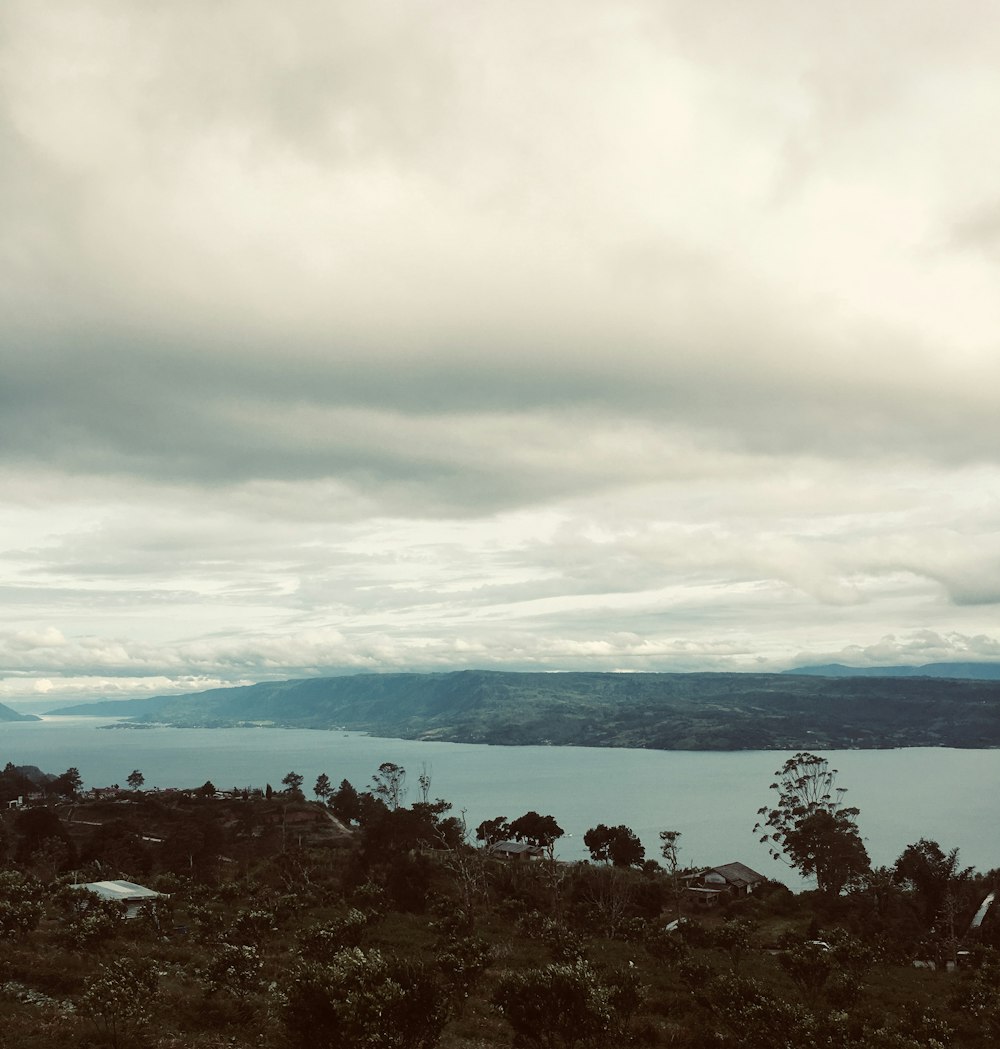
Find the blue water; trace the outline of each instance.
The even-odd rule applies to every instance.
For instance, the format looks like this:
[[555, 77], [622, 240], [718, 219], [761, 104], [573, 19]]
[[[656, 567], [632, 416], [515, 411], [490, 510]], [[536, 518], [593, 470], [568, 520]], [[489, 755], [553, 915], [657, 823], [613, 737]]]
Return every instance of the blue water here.
[[[560, 842], [559, 855], [568, 859], [584, 857], [583, 832], [598, 823], [629, 825], [641, 838], [649, 856], [657, 859], [660, 829], [681, 830], [681, 861], [687, 865], [711, 865], [736, 860], [798, 888], [799, 879], [771, 858], [752, 832], [758, 808], [773, 801], [769, 785], [787, 755], [779, 752], [673, 752], [595, 748], [507, 747], [391, 740], [344, 732], [289, 729], [102, 729], [114, 719], [47, 717], [43, 721], [0, 724], [0, 763], [32, 764], [55, 774], [75, 765], [88, 787], [122, 783], [135, 767], [144, 772], [146, 788], [199, 785], [210, 779], [218, 788], [273, 785], [277, 790], [284, 775], [293, 770], [304, 775], [307, 795], [318, 774], [325, 771], [336, 785], [345, 778], [362, 790], [383, 761], [396, 762], [408, 770], [409, 802], [417, 799], [417, 777], [425, 765], [432, 778], [431, 795], [452, 801], [456, 814], [464, 809], [469, 828], [492, 816], [516, 817], [530, 809], [553, 814], [568, 835]], [[913, 749], [823, 752], [840, 772], [838, 785], [848, 788], [846, 802], [861, 809], [859, 826], [874, 864], [891, 864], [907, 845], [925, 836], [947, 848], [960, 847], [962, 863], [983, 870], [1000, 867], [1000, 824], [995, 815], [1000, 790], [1000, 750]]]

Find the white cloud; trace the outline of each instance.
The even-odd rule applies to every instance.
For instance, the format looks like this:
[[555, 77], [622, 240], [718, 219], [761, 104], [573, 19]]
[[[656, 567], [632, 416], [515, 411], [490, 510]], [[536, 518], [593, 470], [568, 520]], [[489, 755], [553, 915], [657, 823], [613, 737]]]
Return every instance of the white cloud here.
[[327, 667], [496, 664], [670, 667], [780, 665], [798, 651], [836, 651], [883, 636], [987, 637], [1000, 590], [996, 253], [996, 144], [982, 130], [997, 124], [996, 8], [970, 0], [939, 9], [879, 0], [847, 19], [814, 2], [714, 9], [689, 2], [554, 3], [527, 11], [500, 4], [240, 4], [12, 3], [0, 12], [0, 316], [0, 460], [6, 501], [0, 528], [0, 670], [50, 680], [231, 680]]

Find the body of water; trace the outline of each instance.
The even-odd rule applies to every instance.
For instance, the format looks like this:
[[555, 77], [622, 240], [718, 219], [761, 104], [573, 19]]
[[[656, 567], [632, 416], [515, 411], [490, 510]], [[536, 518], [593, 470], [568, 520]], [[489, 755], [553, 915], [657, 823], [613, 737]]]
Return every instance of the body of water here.
[[[272, 785], [277, 790], [284, 775], [293, 770], [303, 775], [307, 797], [318, 774], [325, 771], [335, 785], [345, 778], [363, 790], [382, 761], [394, 762], [408, 769], [409, 802], [416, 799], [417, 777], [426, 766], [432, 780], [431, 795], [452, 801], [456, 815], [464, 808], [469, 828], [500, 814], [512, 819], [531, 809], [554, 816], [567, 833], [557, 851], [565, 859], [586, 857], [582, 834], [597, 823], [628, 825], [641, 837], [650, 858], [659, 858], [659, 830], [680, 830], [682, 863], [707, 866], [737, 860], [797, 888], [802, 883], [787, 868], [771, 859], [752, 831], [758, 808], [777, 800], [769, 786], [787, 755], [781, 752], [675, 752], [596, 748], [506, 747], [393, 740], [343, 732], [290, 729], [101, 729], [114, 719], [47, 717], [43, 721], [0, 724], [0, 763], [31, 764], [55, 774], [77, 766], [87, 787], [123, 783], [135, 767], [143, 772], [147, 787], [193, 787], [210, 780], [219, 788]], [[859, 826], [874, 864], [891, 864], [906, 846], [924, 837], [938, 841], [945, 850], [959, 846], [963, 863], [984, 870], [1000, 867], [1000, 750], [914, 749], [822, 752], [840, 772], [837, 785], [847, 787], [846, 803], [861, 808]]]

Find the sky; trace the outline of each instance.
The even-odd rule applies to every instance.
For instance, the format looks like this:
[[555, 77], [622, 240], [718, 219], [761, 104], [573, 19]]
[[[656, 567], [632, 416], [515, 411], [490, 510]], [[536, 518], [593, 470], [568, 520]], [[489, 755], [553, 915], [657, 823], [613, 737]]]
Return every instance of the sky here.
[[4, 0], [0, 27], [0, 699], [140, 696], [334, 672], [473, 668], [626, 671], [771, 670], [832, 661], [861, 665], [1000, 658], [1000, 5], [891, 0], [837, 6], [810, 0], [550, 0], [546, 3], [341, 0]]

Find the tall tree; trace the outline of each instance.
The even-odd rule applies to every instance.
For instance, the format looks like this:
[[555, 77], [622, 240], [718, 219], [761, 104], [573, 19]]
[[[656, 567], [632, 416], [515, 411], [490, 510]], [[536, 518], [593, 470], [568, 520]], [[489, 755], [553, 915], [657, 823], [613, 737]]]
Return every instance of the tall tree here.
[[328, 776], [326, 773], [320, 773], [313, 788], [315, 794], [320, 800], [325, 802], [329, 797], [333, 789]]
[[50, 783], [49, 787], [52, 792], [71, 798], [76, 797], [82, 789], [82, 778], [79, 771], [76, 767], [71, 767], [58, 776]]
[[291, 771], [283, 777], [282, 782], [286, 789], [286, 794], [302, 796], [301, 788], [305, 777], [295, 771]]
[[372, 792], [382, 800], [391, 811], [398, 809], [406, 793], [405, 784], [406, 772], [403, 767], [391, 762], [384, 762], [379, 767], [378, 771], [372, 778]]
[[135, 769], [127, 776], [127, 783], [132, 790], [139, 790], [143, 785], [145, 781], [143, 773], [139, 769]]
[[831, 895], [838, 895], [842, 888], [870, 868], [869, 859], [856, 825], [859, 809], [842, 806], [846, 788], [835, 787], [838, 770], [830, 768], [827, 759], [805, 752], [801, 752], [788, 759], [776, 775], [778, 779], [770, 788], [778, 792], [778, 802], [772, 809], [765, 806], [758, 810], [759, 820], [753, 829], [757, 833], [764, 832], [759, 840], [769, 846], [773, 859], [783, 859], [806, 876], [815, 874], [818, 890]]
[[345, 778], [341, 783], [338, 789], [333, 792], [328, 801], [328, 805], [335, 816], [344, 823], [350, 823], [360, 818], [361, 810], [360, 797], [355, 787]]
[[671, 878], [675, 904], [676, 918], [679, 924], [681, 917], [681, 897], [679, 885], [679, 856], [681, 831], [664, 830], [659, 833], [661, 844], [661, 854], [664, 859], [666, 868]]

